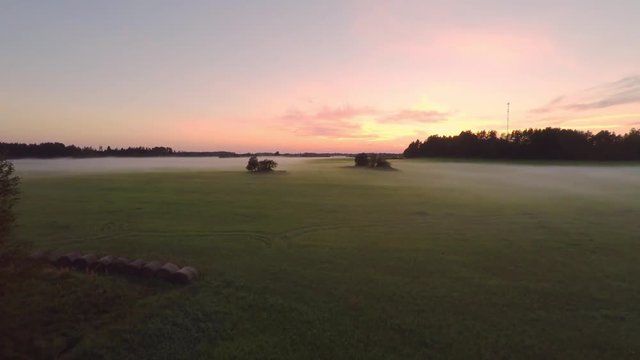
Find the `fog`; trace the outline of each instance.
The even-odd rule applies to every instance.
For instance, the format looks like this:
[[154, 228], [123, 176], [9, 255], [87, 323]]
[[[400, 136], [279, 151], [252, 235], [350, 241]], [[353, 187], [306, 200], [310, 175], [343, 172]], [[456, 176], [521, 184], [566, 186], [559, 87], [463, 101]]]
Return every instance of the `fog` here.
[[[297, 177], [335, 181], [349, 185], [356, 183], [387, 186], [415, 187], [417, 191], [439, 188], [446, 192], [464, 190], [506, 196], [514, 195], [525, 191], [531, 194], [554, 193], [595, 195], [599, 194], [618, 195], [628, 201], [640, 201], [640, 165], [619, 163], [596, 164], [542, 163], [528, 163], [472, 162], [425, 160], [392, 160], [392, 166], [400, 171], [365, 173], [350, 171], [344, 167], [353, 163], [350, 159], [338, 160], [312, 161], [319, 158], [271, 157], [279, 163], [277, 170], [284, 170]], [[134, 158], [109, 157], [105, 158], [20, 159], [13, 161], [19, 176], [40, 176], [85, 174], [190, 171], [244, 171], [248, 158], [188, 157], [156, 157]]]
[[[247, 164], [248, 158], [244, 157], [227, 158], [209, 157], [145, 157], [139, 158], [106, 157], [102, 158], [83, 158], [79, 159], [73, 158], [45, 159], [22, 159], [12, 160], [18, 173], [22, 175], [38, 174], [45, 175], [55, 174], [68, 175], [79, 173], [102, 173], [115, 172], [119, 173], [138, 172], [189, 171], [206, 171], [210, 170], [233, 171], [242, 171]], [[270, 157], [279, 163], [277, 170], [286, 170], [291, 167], [309, 160], [311, 158], [289, 157]]]
[[524, 194], [534, 195], [572, 195], [593, 197], [597, 196], [616, 197], [625, 202], [640, 202], [640, 164], [609, 163], [603, 164], [586, 163], [582, 164], [556, 163], [512, 163], [423, 161], [404, 160], [395, 162], [395, 167], [404, 172], [403, 183], [418, 188], [423, 188], [427, 182], [440, 188], [445, 192], [463, 190], [503, 197], [520, 197]]

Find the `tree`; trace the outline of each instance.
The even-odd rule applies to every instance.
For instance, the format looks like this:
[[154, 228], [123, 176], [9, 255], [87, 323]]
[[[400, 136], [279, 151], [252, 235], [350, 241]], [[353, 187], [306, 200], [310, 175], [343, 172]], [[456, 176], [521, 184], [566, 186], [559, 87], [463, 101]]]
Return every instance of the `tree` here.
[[246, 168], [248, 171], [253, 172], [257, 171], [259, 165], [258, 158], [255, 156], [251, 156], [248, 161]]
[[13, 207], [17, 201], [19, 192], [18, 188], [20, 179], [19, 177], [14, 175], [15, 170], [12, 163], [3, 158], [0, 158], [0, 258], [7, 253], [9, 245], [9, 237], [12, 225], [15, 221], [15, 217], [13, 211]]
[[370, 167], [379, 168], [383, 168], [390, 169], [392, 164], [381, 155], [377, 154], [372, 158], [371, 162]]
[[257, 156], [251, 156], [246, 167], [247, 170], [251, 172], [269, 172], [274, 170], [278, 165], [275, 161], [268, 159], [263, 160], [259, 161]]
[[358, 167], [383, 168], [389, 169], [391, 166], [390, 161], [386, 160], [384, 156], [380, 154], [373, 154], [369, 155], [365, 153], [360, 153], [355, 156], [355, 166]]
[[420, 140], [417, 139], [415, 142], [410, 143], [410, 145], [404, 150], [403, 155], [408, 158], [415, 157], [419, 156], [420, 152], [420, 148], [422, 144]]
[[364, 166], [369, 166], [369, 156], [365, 153], [360, 153], [355, 156], [355, 166], [359, 166], [357, 167]]
[[536, 129], [514, 130], [509, 134], [502, 134], [499, 138], [495, 131], [482, 131], [475, 133], [464, 131], [458, 135], [450, 136], [431, 135], [423, 142], [417, 141], [410, 143], [404, 152], [404, 157], [451, 157], [474, 158], [564, 160], [640, 160], [640, 133], [632, 128], [628, 134], [620, 135], [604, 130], [595, 134], [583, 131], [548, 127], [543, 129]]
[[258, 172], [268, 172], [273, 171], [273, 169], [277, 167], [278, 164], [274, 161], [269, 159], [266, 159], [258, 162]]

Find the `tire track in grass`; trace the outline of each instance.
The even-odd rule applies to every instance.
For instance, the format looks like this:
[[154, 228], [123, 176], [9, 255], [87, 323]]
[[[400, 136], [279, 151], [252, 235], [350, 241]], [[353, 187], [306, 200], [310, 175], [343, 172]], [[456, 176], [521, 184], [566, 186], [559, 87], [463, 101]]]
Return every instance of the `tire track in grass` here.
[[295, 240], [303, 239], [307, 235], [335, 231], [345, 231], [357, 230], [367, 228], [374, 228], [382, 225], [376, 224], [363, 224], [341, 223], [336, 224], [314, 225], [301, 226], [281, 233], [278, 237], [285, 247], [290, 247], [294, 244]]
[[273, 246], [273, 236], [267, 232], [259, 231], [237, 230], [223, 230], [201, 231], [188, 231], [166, 232], [147, 230], [140, 230], [138, 231], [132, 231], [130, 234], [140, 236], [167, 237], [193, 237], [197, 238], [222, 236], [231, 237], [239, 237], [250, 240], [257, 241], [268, 247]]
[[[110, 221], [99, 226], [100, 232], [95, 235], [79, 235], [55, 241], [56, 245], [69, 245], [75, 243], [81, 244], [88, 241], [92, 242], [131, 238], [147, 238], [152, 237], [165, 238], [205, 238], [228, 237], [242, 238], [240, 240], [256, 241], [267, 247], [272, 247], [277, 244], [290, 248], [296, 240], [301, 239], [308, 235], [333, 231], [351, 231], [363, 229], [398, 227], [404, 227], [404, 224], [393, 224], [376, 222], [355, 224], [349, 223], [322, 224], [299, 226], [276, 234], [264, 231], [240, 230], [224, 230], [188, 231], [132, 230], [129, 223], [119, 223]], [[411, 222], [415, 224], [430, 223], [433, 219], [422, 219]]]
[[[237, 230], [188, 231], [170, 231], [148, 230], [133, 230], [126, 226], [114, 226], [112, 221], [99, 227], [101, 231], [93, 235], [83, 235], [69, 236], [62, 239], [52, 241], [57, 246], [62, 245], [81, 244], [89, 242], [98, 242], [121, 239], [132, 238], [146, 238], [150, 237], [163, 238], [168, 238], [172, 237], [177, 239], [184, 238], [198, 238], [233, 237], [240, 238], [243, 240], [256, 241], [267, 247], [273, 246], [273, 236], [267, 232], [259, 231]], [[106, 233], [103, 231], [107, 229]]]
[[91, 235], [84, 235], [68, 236], [61, 240], [54, 240], [56, 245], [68, 245], [76, 243], [81, 244], [87, 241], [95, 242], [98, 241], [107, 241], [112, 239], [116, 239], [120, 237], [126, 236], [127, 233], [130, 233], [130, 224], [127, 222], [122, 222], [108, 221], [99, 225], [98, 224], [95, 234]]

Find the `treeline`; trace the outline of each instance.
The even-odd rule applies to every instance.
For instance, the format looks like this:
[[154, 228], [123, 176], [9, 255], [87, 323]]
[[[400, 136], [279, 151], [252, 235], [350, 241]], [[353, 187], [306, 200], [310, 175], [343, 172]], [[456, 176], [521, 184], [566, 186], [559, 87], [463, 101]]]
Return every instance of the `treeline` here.
[[176, 151], [169, 147], [142, 147], [112, 148], [109, 146], [105, 148], [101, 147], [96, 148], [92, 147], [80, 147], [73, 145], [67, 145], [57, 142], [49, 142], [36, 144], [14, 143], [10, 143], [0, 142], [0, 155], [10, 159], [25, 158], [46, 158], [69, 157], [79, 158], [98, 157], [152, 157], [167, 156], [190, 157], [239, 157], [262, 156], [310, 157], [350, 156], [352, 154], [340, 153], [283, 153], [277, 152], [239, 153], [225, 151]]
[[92, 147], [80, 147], [73, 145], [66, 145], [58, 142], [34, 144], [12, 143], [6, 143], [0, 142], [0, 154], [9, 158], [44, 158], [67, 157], [102, 157], [111, 156], [134, 157], [157, 156], [169, 156], [174, 155], [174, 151], [169, 147], [138, 147], [116, 148], [107, 147], [106, 149], [100, 148], [96, 149]]
[[508, 134], [498, 135], [496, 131], [484, 131], [476, 132], [466, 131], [454, 136], [441, 136], [437, 135], [429, 136], [424, 142], [417, 140], [409, 145], [404, 152], [406, 158], [420, 157], [484, 158], [491, 159], [527, 159], [550, 160], [640, 160], [640, 130], [634, 129], [622, 136], [609, 131], [602, 131], [595, 133], [576, 130], [553, 128], [540, 129], [515, 130]]

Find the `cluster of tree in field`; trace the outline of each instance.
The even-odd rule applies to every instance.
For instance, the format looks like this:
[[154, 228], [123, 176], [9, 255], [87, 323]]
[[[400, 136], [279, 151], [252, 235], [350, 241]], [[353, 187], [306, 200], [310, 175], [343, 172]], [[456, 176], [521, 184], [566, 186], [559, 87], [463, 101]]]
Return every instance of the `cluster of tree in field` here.
[[57, 142], [50, 142], [37, 144], [9, 143], [0, 142], [0, 153], [9, 158], [44, 158], [67, 157], [92, 157], [115, 156], [135, 157], [150, 156], [166, 156], [173, 155], [174, 151], [169, 147], [138, 147], [116, 148], [107, 147], [106, 149], [101, 147], [97, 149], [92, 147], [80, 147], [73, 145], [67, 145]]
[[389, 161], [384, 157], [386, 156], [379, 154], [374, 154], [358, 153], [354, 158], [356, 168], [357, 167], [364, 167], [384, 169], [390, 169], [391, 165]]
[[251, 156], [248, 161], [246, 168], [249, 172], [270, 172], [278, 166], [277, 162], [270, 159], [258, 160], [257, 156]]
[[404, 152], [406, 158], [419, 157], [489, 158], [502, 159], [580, 160], [640, 160], [640, 130], [632, 129], [624, 135], [619, 135], [605, 130], [595, 133], [576, 130], [555, 128], [540, 129], [515, 130], [510, 133], [499, 136], [496, 131], [484, 131], [476, 132], [466, 131], [454, 136], [442, 136], [436, 135], [430, 136], [424, 141], [417, 140], [409, 145]]

